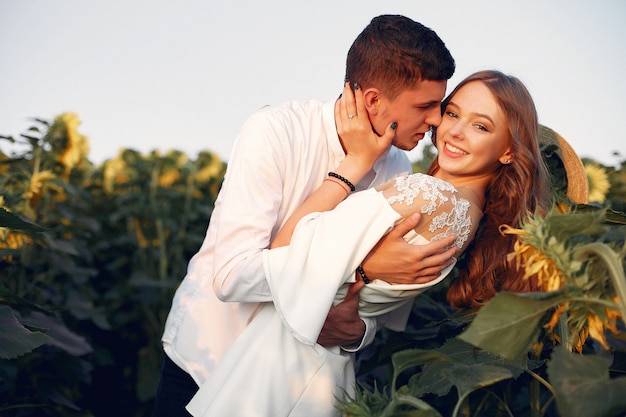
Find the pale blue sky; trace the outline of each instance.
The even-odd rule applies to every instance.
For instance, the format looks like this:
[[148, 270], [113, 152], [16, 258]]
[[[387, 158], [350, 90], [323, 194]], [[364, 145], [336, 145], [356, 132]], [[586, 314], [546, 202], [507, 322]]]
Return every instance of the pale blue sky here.
[[[457, 70], [449, 88], [471, 72], [492, 67], [520, 77], [534, 96], [541, 121], [564, 136], [580, 154], [611, 164], [626, 157], [626, 135], [623, 130], [626, 92], [626, 0], [541, 0], [519, 1], [323, 0], [300, 2], [283, 0], [247, 1], [170, 1], [0, 0], [0, 134], [20, 134], [30, 125], [29, 117], [49, 119], [67, 110], [78, 113], [82, 122], [79, 131], [91, 139], [90, 159], [96, 163], [115, 156], [120, 148], [131, 147], [141, 151], [179, 149], [193, 156], [200, 150], [215, 151], [226, 161], [240, 126], [248, 115], [265, 104], [274, 104], [293, 99], [331, 99], [341, 93], [346, 53], [352, 41], [373, 16], [386, 13], [404, 14], [437, 31], [456, 58]], [[620, 151], [621, 159], [612, 157], [612, 151]]]

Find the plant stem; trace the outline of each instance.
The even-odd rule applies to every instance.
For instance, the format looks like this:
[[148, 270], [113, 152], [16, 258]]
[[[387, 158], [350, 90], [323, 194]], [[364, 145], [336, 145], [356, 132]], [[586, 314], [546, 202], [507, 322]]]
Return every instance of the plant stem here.
[[561, 344], [565, 346], [568, 351], [572, 351], [573, 344], [570, 335], [569, 327], [567, 323], [567, 313], [560, 315], [557, 326], [558, 332], [561, 338]]
[[[159, 244], [158, 248], [159, 252], [158, 269], [157, 267], [159, 280], [163, 283], [165, 283], [167, 276], [167, 269], [168, 263], [166, 245], [166, 239], [162, 220], [159, 216], [157, 196], [157, 192], [160, 169], [160, 164], [155, 164], [151, 174], [150, 193], [149, 192], [150, 204], [152, 213], [155, 218], [155, 227]], [[160, 291], [163, 293], [163, 289]]]
[[539, 375], [532, 371], [526, 368], [525, 372], [532, 376], [535, 379], [547, 388], [552, 394], [556, 399], [556, 395], [557, 396], [555, 391], [551, 384]]
[[534, 379], [530, 381], [528, 389], [529, 389], [529, 402], [531, 417], [541, 417], [541, 409], [540, 390], [539, 381]]
[[581, 257], [587, 254], [594, 254], [604, 262], [607, 269], [617, 296], [619, 301], [618, 306], [618, 310], [622, 316], [622, 320], [626, 320], [626, 279], [622, 265], [622, 259], [606, 244], [598, 242], [593, 242], [575, 249], [574, 254], [575, 257]]
[[413, 396], [407, 395], [396, 395], [387, 406], [384, 411], [379, 417], [393, 417], [396, 413], [396, 408], [401, 405], [409, 405], [419, 410], [428, 410], [436, 412], [440, 415], [434, 408], [424, 401], [417, 398]]

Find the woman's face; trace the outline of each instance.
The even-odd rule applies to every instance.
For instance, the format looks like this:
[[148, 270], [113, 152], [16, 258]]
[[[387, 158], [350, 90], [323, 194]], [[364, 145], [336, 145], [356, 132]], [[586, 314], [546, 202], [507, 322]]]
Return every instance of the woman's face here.
[[438, 162], [442, 174], [457, 177], [490, 177], [502, 163], [508, 163], [512, 156], [511, 149], [511, 140], [505, 115], [490, 90], [480, 81], [471, 81], [459, 89], [451, 99], [444, 110], [441, 123], [437, 129]]

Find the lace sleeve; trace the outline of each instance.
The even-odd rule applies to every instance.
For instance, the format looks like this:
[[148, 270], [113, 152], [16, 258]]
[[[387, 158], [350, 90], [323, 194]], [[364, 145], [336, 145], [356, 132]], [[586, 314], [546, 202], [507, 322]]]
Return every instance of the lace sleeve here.
[[471, 203], [460, 195], [459, 191], [450, 183], [428, 175], [418, 173], [407, 176], [399, 177], [379, 188], [391, 206], [404, 217], [417, 212], [423, 215], [415, 231], [429, 241], [437, 240], [450, 235], [457, 235], [455, 243], [459, 250], [462, 251], [475, 231], [470, 213]]

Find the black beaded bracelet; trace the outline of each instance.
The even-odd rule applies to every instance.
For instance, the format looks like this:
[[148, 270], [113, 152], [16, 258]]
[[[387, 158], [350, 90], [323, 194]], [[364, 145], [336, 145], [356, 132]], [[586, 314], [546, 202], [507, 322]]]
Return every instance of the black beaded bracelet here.
[[357, 267], [357, 271], [363, 280], [365, 284], [369, 284], [371, 282], [367, 277], [361, 265], [360, 265]]
[[333, 172], [328, 172], [328, 176], [333, 177], [345, 183], [349, 188], [353, 193], [355, 191], [355, 187], [349, 180], [342, 176]]

